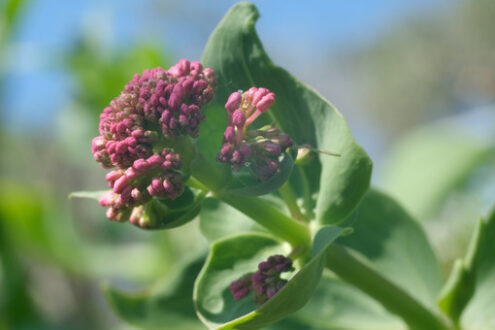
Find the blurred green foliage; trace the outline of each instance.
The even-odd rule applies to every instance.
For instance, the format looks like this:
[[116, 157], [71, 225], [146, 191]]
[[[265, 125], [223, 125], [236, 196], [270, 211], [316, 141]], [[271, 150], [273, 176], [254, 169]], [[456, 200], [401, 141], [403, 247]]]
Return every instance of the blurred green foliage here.
[[367, 110], [380, 118], [376, 122], [383, 124], [384, 133], [390, 136], [398, 136], [407, 128], [450, 114], [457, 113], [479, 105], [495, 102], [495, 55], [495, 40], [492, 35], [495, 28], [495, 2], [491, 0], [463, 0], [450, 3], [442, 10], [426, 11], [421, 15], [414, 15], [386, 30], [376, 41], [365, 47], [359, 52], [354, 52], [344, 60], [358, 76]]
[[124, 85], [137, 73], [141, 73], [146, 69], [152, 68], [160, 66], [166, 68], [170, 66], [170, 62], [161, 49], [157, 45], [145, 44], [140, 44], [134, 45], [126, 50], [121, 50], [110, 52], [101, 45], [97, 43], [93, 36], [89, 35], [78, 40], [67, 56], [66, 63], [68, 69], [77, 82], [76, 96], [75, 99], [89, 109], [95, 114], [92, 117], [96, 120], [104, 107], [108, 105], [110, 100], [119, 95]]
[[[155, 66], [169, 67], [169, 57], [158, 44], [135, 44], [123, 49], [112, 49], [112, 45], [99, 44], [94, 36], [81, 34], [71, 49], [59, 55], [65, 60], [56, 64], [69, 74], [74, 84], [71, 109], [61, 114], [81, 126], [87, 125], [92, 131], [79, 136], [64, 135], [77, 128], [69, 127], [58, 140], [45, 132], [13, 133], [0, 122], [0, 150], [2, 154], [0, 171], [0, 329], [102, 329], [127, 327], [116, 319], [103, 299], [98, 286], [103, 279], [125, 289], [141, 289], [155, 282], [165, 283], [156, 290], [173, 297], [176, 292], [166, 286], [174, 281], [184, 258], [204, 252], [206, 243], [195, 223], [171, 232], [142, 232], [104, 220], [103, 210], [90, 201], [67, 202], [67, 193], [87, 187], [101, 177], [103, 172], [94, 164], [90, 167], [89, 139], [97, 129], [98, 114], [136, 73]], [[495, 40], [492, 35], [495, 28], [495, 2], [488, 0], [464, 0], [448, 10], [408, 22], [353, 58], [359, 69], [366, 73], [364, 83], [368, 105], [379, 118], [388, 118], [382, 130], [391, 136], [403, 135], [403, 128], [476, 104], [476, 102], [495, 102]], [[389, 160], [391, 170], [385, 180], [388, 190], [423, 220], [444, 266], [462, 254], [463, 237], [468, 237], [464, 229], [473, 227], [477, 214], [464, 219], [455, 239], [446, 244], [438, 233], [449, 229], [452, 212], [441, 213], [454, 191], [470, 198], [481, 186], [467, 184], [484, 165], [493, 168], [493, 145], [458, 136], [456, 131], [446, 134], [429, 126], [405, 136]], [[0, 5], [0, 113], [3, 109], [5, 49], [15, 28], [22, 24], [22, 12], [34, 3], [26, 0], [5, 0]], [[323, 305], [320, 301], [359, 305], [381, 324], [379, 307], [327, 276], [327, 281], [320, 285], [333, 291], [333, 296], [321, 295], [307, 305], [312, 309]], [[63, 146], [68, 142], [87, 146], [87, 163], [70, 161]], [[432, 224], [439, 216], [442, 227], [438, 232]], [[227, 207], [210, 202], [210, 209]], [[253, 224], [239, 219], [247, 229]], [[422, 159], [427, 159], [432, 165], [426, 168]], [[394, 327], [396, 319], [384, 319]], [[310, 317], [303, 311], [300, 315], [302, 319]], [[483, 300], [482, 294], [478, 294], [476, 303]], [[396, 109], [401, 109], [401, 116], [395, 116]], [[477, 318], [470, 311], [466, 318]], [[321, 309], [321, 315], [327, 315], [329, 311]], [[229, 207], [227, 213], [237, 216]], [[216, 229], [210, 236], [218, 236]]]

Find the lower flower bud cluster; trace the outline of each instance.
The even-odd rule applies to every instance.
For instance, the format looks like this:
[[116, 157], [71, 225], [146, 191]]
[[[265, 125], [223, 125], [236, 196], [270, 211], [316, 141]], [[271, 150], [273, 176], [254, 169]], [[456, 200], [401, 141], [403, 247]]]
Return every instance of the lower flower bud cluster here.
[[174, 199], [182, 194], [184, 190], [181, 173], [179, 171], [182, 164], [182, 159], [180, 155], [171, 151], [171, 149], [166, 148], [158, 155], [154, 154], [147, 158], [138, 159], [134, 161], [133, 165], [125, 170], [121, 169], [112, 171], [106, 175], [106, 179], [112, 191], [106, 193], [100, 198], [99, 202], [101, 206], [110, 207], [107, 211], [107, 217], [112, 220], [121, 221], [126, 221], [131, 214], [132, 208], [146, 203], [153, 197]]
[[236, 92], [230, 96], [225, 106], [228, 113], [228, 125], [225, 131], [222, 146], [217, 156], [217, 161], [230, 164], [233, 171], [238, 171], [243, 167], [249, 165], [252, 170], [257, 177], [262, 180], [266, 180], [273, 176], [280, 168], [280, 156], [284, 153], [287, 148], [293, 146], [293, 142], [288, 135], [280, 131], [273, 127], [257, 130], [247, 130], [248, 126], [261, 114], [267, 111], [271, 105], [275, 102], [275, 94], [271, 93], [268, 89], [253, 87], [243, 94]]
[[286, 285], [288, 281], [279, 277], [284, 272], [289, 272], [294, 270], [291, 259], [283, 256], [284, 255], [275, 255], [269, 257], [266, 261], [262, 262], [258, 265], [258, 272], [247, 274], [230, 284], [230, 290], [235, 300], [237, 301], [242, 299], [249, 295], [251, 289], [254, 290], [254, 302], [261, 305], [270, 299]]

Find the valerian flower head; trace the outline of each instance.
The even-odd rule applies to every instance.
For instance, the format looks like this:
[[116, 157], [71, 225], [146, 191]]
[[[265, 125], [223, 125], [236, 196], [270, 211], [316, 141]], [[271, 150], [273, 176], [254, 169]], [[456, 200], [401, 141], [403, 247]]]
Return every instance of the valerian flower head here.
[[228, 113], [228, 125], [225, 131], [221, 149], [217, 157], [217, 161], [230, 164], [233, 170], [237, 171], [248, 164], [252, 164], [251, 168], [257, 177], [262, 180], [266, 180], [276, 173], [280, 167], [279, 156], [289, 147], [293, 146], [293, 142], [288, 135], [273, 127], [265, 129], [253, 130], [248, 130], [248, 126], [256, 120], [260, 115], [268, 110], [275, 103], [275, 94], [264, 88], [259, 88], [253, 87], [244, 93], [236, 92], [232, 93], [228, 99], [225, 107]]
[[92, 150], [95, 160], [105, 168], [118, 168], [105, 177], [113, 191], [100, 198], [100, 204], [109, 207], [107, 218], [123, 222], [130, 218], [133, 208], [146, 203], [152, 198], [165, 199], [174, 199], [182, 194], [184, 190], [181, 171], [182, 157], [173, 150], [164, 146], [184, 135], [197, 137], [200, 125], [204, 118], [200, 108], [213, 99], [216, 82], [213, 70], [204, 67], [198, 62], [192, 62], [181, 60], [167, 71], [161, 68], [146, 70], [142, 75], [136, 74], [132, 80], [128, 82], [121, 94], [110, 102], [110, 106], [106, 107], [100, 117], [99, 131], [101, 135], [94, 138], [92, 142]]
[[284, 255], [274, 255], [269, 257], [266, 261], [262, 262], [258, 265], [258, 271], [254, 273], [244, 275], [239, 279], [231, 283], [230, 290], [235, 300], [240, 300], [247, 296], [253, 288], [254, 291], [254, 302], [261, 305], [270, 299], [287, 284], [288, 281], [279, 276], [284, 272], [289, 272], [294, 270], [291, 259], [283, 256]]

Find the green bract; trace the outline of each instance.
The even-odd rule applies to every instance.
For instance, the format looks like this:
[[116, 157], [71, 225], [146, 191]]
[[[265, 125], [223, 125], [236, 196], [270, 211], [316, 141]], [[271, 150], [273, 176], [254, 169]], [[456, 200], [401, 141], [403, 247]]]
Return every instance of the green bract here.
[[338, 222], [351, 212], [368, 187], [371, 174], [371, 161], [363, 150], [354, 140], [341, 114], [327, 101], [316, 92], [290, 75], [287, 71], [274, 65], [265, 52], [255, 30], [255, 23], [259, 16], [256, 6], [249, 3], [240, 3], [229, 11], [212, 34], [205, 49], [202, 59], [203, 64], [214, 69], [218, 80], [218, 90], [212, 105], [206, 109], [206, 118], [207, 133], [200, 136], [198, 143], [207, 153], [213, 145], [215, 155], [221, 143], [223, 130], [213, 128], [226, 126], [227, 113], [223, 107], [230, 93], [239, 89], [246, 90], [252, 86], [266, 87], [277, 95], [277, 99], [265, 121], [275, 120], [279, 128], [290, 135], [297, 144], [309, 144], [317, 149], [341, 154], [341, 158], [323, 155], [315, 158], [311, 164], [302, 167], [303, 176], [309, 187], [307, 195], [320, 190], [316, 203], [316, 216], [323, 225]]

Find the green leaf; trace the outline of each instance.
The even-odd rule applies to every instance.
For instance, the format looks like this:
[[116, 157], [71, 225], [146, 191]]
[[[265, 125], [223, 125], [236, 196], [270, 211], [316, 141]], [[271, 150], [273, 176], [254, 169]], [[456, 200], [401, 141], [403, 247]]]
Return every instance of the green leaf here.
[[420, 128], [404, 136], [394, 147], [385, 165], [383, 189], [398, 199], [415, 217], [421, 221], [426, 219], [434, 214], [453, 191], [463, 184], [473, 171], [487, 160], [490, 154], [494, 154], [494, 147], [470, 136], [455, 128], [442, 124], [436, 124]]
[[246, 234], [233, 237], [222, 240], [212, 245], [211, 252], [204, 267], [197, 280], [195, 288], [194, 299], [198, 315], [207, 326], [222, 329], [259, 329], [277, 321], [293, 313], [303, 307], [312, 295], [320, 279], [326, 260], [325, 252], [329, 245], [339, 236], [349, 232], [349, 230], [336, 227], [323, 227], [317, 234], [315, 240], [314, 255], [306, 265], [292, 276], [287, 284], [271, 299], [260, 307], [255, 304], [250, 296], [239, 301], [234, 300], [229, 290], [230, 283], [248, 273], [256, 271], [257, 265], [271, 255], [278, 254], [287, 254], [282, 245], [271, 237], [259, 234]]
[[464, 329], [490, 329], [495, 328], [495, 259], [494, 255], [495, 247], [495, 208], [485, 223], [484, 221], [482, 232], [483, 237], [480, 243], [476, 254], [475, 265], [477, 265], [475, 272], [476, 282], [474, 295], [468, 304], [461, 316], [461, 327]]
[[475, 287], [477, 262], [479, 261], [480, 248], [483, 243], [485, 231], [485, 224], [483, 220], [479, 220], [471, 239], [467, 254], [465, 258], [456, 260], [448, 280], [441, 291], [438, 303], [440, 308], [450, 317], [457, 323], [462, 312], [474, 293]]
[[317, 218], [324, 224], [335, 223], [339, 221], [352, 211], [368, 187], [371, 174], [371, 160], [353, 138], [341, 114], [317, 93], [307, 86], [298, 81], [283, 69], [274, 65], [265, 52], [255, 30], [255, 23], [260, 15], [253, 4], [243, 2], [236, 5], [228, 12], [211, 36], [202, 57], [203, 64], [214, 69], [218, 82], [218, 89], [212, 106], [207, 109], [206, 128], [220, 125], [221, 129], [208, 129], [208, 136], [200, 136], [198, 142], [201, 150], [214, 147], [215, 151], [206, 157], [212, 160], [219, 149], [222, 139], [222, 134], [227, 122], [227, 113], [223, 107], [230, 93], [240, 89], [246, 90], [252, 86], [266, 87], [276, 94], [277, 100], [269, 112], [270, 117], [260, 118], [262, 124], [274, 119], [281, 130], [287, 133], [299, 144], [309, 144], [316, 148], [341, 154], [341, 157], [322, 156], [310, 165], [302, 168], [310, 187], [310, 192], [314, 193], [320, 188], [316, 209]]
[[76, 198], [82, 198], [93, 199], [97, 201], [99, 200], [99, 199], [102, 195], [111, 190], [101, 190], [99, 191], [77, 191], [70, 193], [68, 197], [69, 199]]
[[169, 229], [178, 227], [194, 219], [199, 213], [206, 194], [202, 192], [195, 194], [190, 188], [186, 187], [184, 193], [175, 200], [159, 200], [154, 198], [145, 205], [145, 216], [147, 216], [149, 220], [151, 229]]
[[354, 287], [328, 276], [323, 276], [314, 294], [305, 306], [291, 317], [276, 324], [281, 329], [288, 329], [284, 326], [286, 321], [295, 321], [309, 329], [354, 329], [359, 330], [364, 329], [387, 330], [406, 329], [405, 324], [398, 318], [389, 313], [378, 303]]
[[121, 319], [133, 325], [143, 329], [161, 329], [168, 328], [189, 330], [190, 329], [203, 329], [194, 312], [194, 307], [192, 301], [192, 296], [194, 280], [199, 272], [204, 261], [204, 258], [198, 258], [189, 263], [185, 263], [179, 271], [169, 280], [163, 285], [152, 290], [134, 294], [126, 293], [107, 285], [101, 286], [107, 300]]
[[288, 179], [292, 171], [294, 164], [293, 157], [289, 154], [285, 154], [280, 164], [280, 168], [278, 172], [274, 174], [271, 178], [265, 181], [258, 181], [249, 171], [241, 176], [234, 176], [234, 181], [224, 190], [228, 193], [232, 193], [237, 195], [252, 196], [258, 196], [270, 193], [280, 188]]
[[354, 223], [348, 224], [354, 228], [353, 235], [339, 239], [339, 243], [351, 249], [360, 256], [367, 259], [376, 270], [386, 278], [404, 290], [411, 296], [415, 298], [426, 306], [436, 309], [436, 300], [442, 284], [438, 263], [433, 251], [420, 225], [409, 216], [399, 204], [386, 195], [371, 189], [365, 196], [352, 216]]
[[255, 222], [250, 218], [234, 208], [216, 199], [206, 199], [202, 207], [200, 214], [200, 228], [203, 235], [211, 242], [215, 241], [221, 238], [245, 232], [266, 232], [266, 230]]
[[[154, 198], [144, 206], [145, 212], [144, 216], [148, 221], [150, 229], [171, 229], [182, 225], [194, 219], [199, 214], [202, 203], [205, 197], [205, 193], [196, 193], [186, 186], [184, 193], [176, 199], [172, 200], [167, 199], [161, 200]], [[76, 198], [85, 198], [99, 200], [102, 194], [106, 193], [108, 190], [103, 191], [80, 191], [74, 192], [69, 195], [69, 199]]]

